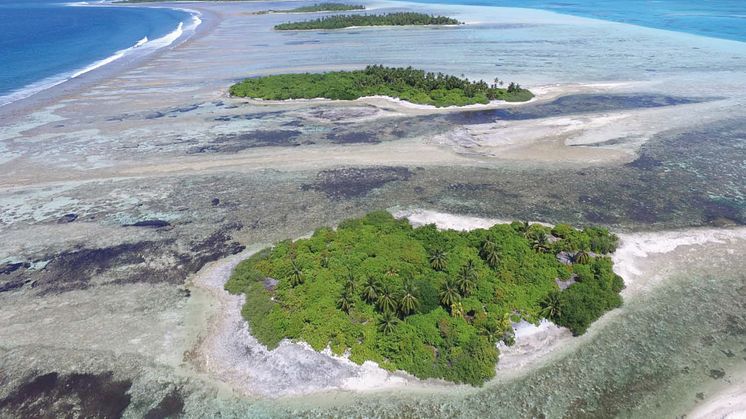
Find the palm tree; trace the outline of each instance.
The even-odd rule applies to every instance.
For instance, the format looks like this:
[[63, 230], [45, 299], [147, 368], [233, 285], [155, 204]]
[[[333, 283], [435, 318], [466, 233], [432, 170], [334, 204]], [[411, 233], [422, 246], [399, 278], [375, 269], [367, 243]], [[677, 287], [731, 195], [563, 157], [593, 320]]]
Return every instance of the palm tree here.
[[378, 292], [380, 287], [379, 281], [373, 277], [369, 276], [368, 277], [362, 291], [362, 296], [367, 302], [372, 303], [377, 300], [378, 296]]
[[429, 260], [431, 267], [436, 270], [439, 271], [446, 269], [447, 265], [447, 252], [439, 248], [432, 251], [430, 255]]
[[292, 287], [294, 287], [303, 283], [305, 279], [302, 271], [298, 265], [296, 264], [295, 260], [291, 260], [292, 268], [293, 271], [290, 277], [290, 283]]
[[583, 250], [579, 250], [573, 257], [573, 262], [575, 263], [582, 264], [586, 264], [590, 262], [590, 257], [589, 253]]
[[391, 333], [395, 328], [396, 324], [400, 320], [390, 312], [385, 312], [379, 321], [378, 328], [382, 333], [387, 334]]
[[329, 253], [327, 251], [323, 251], [325, 252], [322, 252], [320, 260], [320, 266], [323, 268], [328, 268], [330, 259]]
[[351, 270], [348, 274], [345, 284], [345, 292], [351, 294], [351, 295], [355, 293], [356, 289], [355, 278]]
[[398, 276], [398, 269], [392, 266], [393, 267], [390, 267], [386, 270], [385, 275], [387, 277], [393, 277]]
[[399, 305], [402, 313], [405, 316], [412, 313], [417, 309], [419, 305], [419, 301], [417, 297], [418, 291], [416, 286], [409, 281], [405, 286], [403, 294]]
[[394, 291], [390, 286], [386, 285], [381, 290], [378, 297], [377, 304], [379, 309], [384, 313], [389, 312], [395, 312], [397, 307], [396, 296]]
[[543, 299], [541, 303], [542, 309], [540, 313], [544, 318], [550, 319], [554, 319], [561, 316], [561, 304], [560, 293], [557, 291], [553, 291]]
[[354, 306], [354, 301], [352, 295], [345, 290], [337, 301], [338, 306], [343, 312], [349, 313], [350, 309]]
[[461, 299], [456, 282], [452, 278], [448, 278], [443, 284], [439, 293], [439, 297], [442, 304], [447, 307], [450, 307]]
[[542, 232], [537, 233], [534, 237], [532, 241], [532, 249], [540, 253], [545, 253], [548, 249], [548, 241], [546, 233]]
[[527, 238], [530, 230], [530, 223], [527, 221], [523, 221], [525, 222], [522, 222], [518, 230], [518, 232], [522, 233], [524, 236], [525, 237]]
[[487, 238], [482, 244], [480, 251], [481, 255], [490, 267], [495, 268], [499, 261], [499, 252], [496, 244], [491, 238]]
[[464, 296], [468, 296], [473, 290], [476, 282], [476, 275], [474, 266], [473, 261], [469, 260], [465, 265], [461, 267], [457, 279], [457, 284], [460, 294]]
[[487, 321], [480, 330], [480, 334], [486, 337], [489, 342], [493, 343], [497, 342], [500, 338], [502, 334], [502, 330], [501, 330], [497, 321]]

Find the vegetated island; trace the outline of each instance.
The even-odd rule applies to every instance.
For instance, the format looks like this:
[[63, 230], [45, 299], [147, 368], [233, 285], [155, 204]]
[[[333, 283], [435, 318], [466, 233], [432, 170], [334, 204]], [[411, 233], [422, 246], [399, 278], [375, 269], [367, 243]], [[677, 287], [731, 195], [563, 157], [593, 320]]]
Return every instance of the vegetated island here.
[[493, 100], [502, 100], [510, 102], [520, 102], [530, 100], [534, 94], [515, 83], [509, 83], [507, 87], [501, 87], [504, 83], [497, 79], [491, 84], [481, 81], [474, 81], [440, 73], [427, 72], [411, 68], [393, 68], [380, 65], [373, 65], [361, 70], [320, 73], [287, 74], [258, 77], [246, 79], [230, 87], [231, 96], [276, 100], [325, 98], [336, 100], [353, 100], [363, 97], [380, 95], [389, 96], [417, 104], [432, 105], [438, 107], [486, 104]]
[[328, 2], [319, 3], [308, 6], [303, 6], [291, 9], [283, 10], [274, 10], [274, 9], [257, 12], [256, 14], [283, 13], [305, 13], [328, 12], [344, 11], [365, 10], [365, 6], [362, 5]]
[[611, 258], [605, 255], [615, 250], [619, 238], [602, 228], [575, 229], [565, 224], [551, 228], [540, 225], [517, 222], [464, 232], [449, 230], [442, 231], [431, 225], [413, 228], [406, 219], [397, 220], [387, 212], [373, 212], [362, 218], [343, 221], [337, 229], [319, 228], [309, 239], [287, 240], [257, 253], [238, 265], [225, 287], [230, 293], [247, 295], [242, 311], [254, 336], [267, 347], [274, 349], [282, 339], [307, 342], [318, 352], [329, 346], [335, 355], [349, 354], [349, 359], [358, 364], [371, 359], [387, 370], [404, 370], [420, 378], [440, 378], [454, 382], [480, 385], [494, 376], [499, 354], [497, 342], [514, 343], [511, 322], [523, 319], [534, 322], [547, 318], [578, 335], [605, 312], [621, 305], [622, 278], [613, 272]]
[[273, 27], [277, 30], [304, 30], [327, 29], [339, 29], [352, 27], [371, 26], [413, 26], [436, 25], [457, 25], [462, 23], [455, 19], [443, 16], [435, 16], [421, 13], [409, 12], [397, 12], [397, 13], [362, 15], [341, 15], [327, 16], [312, 20], [297, 22], [291, 22], [279, 24]]

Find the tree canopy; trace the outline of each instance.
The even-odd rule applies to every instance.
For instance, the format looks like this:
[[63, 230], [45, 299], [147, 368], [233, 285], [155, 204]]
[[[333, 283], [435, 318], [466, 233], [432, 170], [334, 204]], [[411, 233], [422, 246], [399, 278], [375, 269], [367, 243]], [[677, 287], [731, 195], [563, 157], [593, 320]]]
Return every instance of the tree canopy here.
[[[262, 343], [273, 349], [282, 339], [308, 342], [317, 351], [329, 346], [335, 354], [349, 353], [351, 360], [359, 364], [369, 359], [390, 370], [402, 369], [422, 378], [432, 377], [478, 385], [494, 376], [498, 358], [497, 341], [513, 342], [511, 322], [523, 319], [534, 322], [546, 317], [580, 335], [603, 313], [622, 304], [619, 293], [623, 286], [621, 278], [612, 272], [612, 261], [591, 245], [602, 238], [608, 252], [616, 247], [616, 237], [605, 229], [591, 228], [577, 230], [567, 226], [558, 226], [559, 237], [548, 227], [515, 223], [468, 231], [439, 230], [432, 225], [413, 228], [406, 219], [397, 220], [386, 212], [373, 212], [362, 218], [344, 221], [336, 229], [320, 228], [308, 239], [283, 241], [241, 262], [226, 285], [228, 291], [247, 295], [242, 313], [248, 321], [252, 334]], [[557, 255], [569, 247], [586, 252], [588, 260], [583, 263], [561, 262]], [[537, 250], [531, 244], [539, 232], [547, 237], [546, 249]], [[560, 291], [557, 281], [571, 279], [576, 282]]]
[[307, 21], [282, 23], [274, 26], [275, 30], [307, 30], [330, 29], [338, 29], [361, 26], [408, 26], [415, 25], [419, 26], [424, 25], [457, 25], [462, 23], [455, 19], [443, 16], [435, 16], [421, 13], [409, 12], [395, 12], [397, 13], [378, 14], [336, 15], [323, 17]]
[[475, 81], [441, 73], [428, 72], [410, 67], [404, 68], [396, 68], [379, 65], [371, 65], [362, 70], [345, 71], [311, 74], [289, 74], [250, 78], [231, 86], [230, 93], [234, 96], [275, 100], [323, 98], [339, 100], [353, 100], [364, 96], [385, 95], [415, 103], [437, 106], [461, 106], [480, 103], [485, 104], [493, 100], [502, 100], [514, 102], [530, 100], [534, 95], [528, 90], [521, 88], [519, 84], [512, 83], [506, 88], [502, 88], [499, 81], [489, 84], [481, 80]]

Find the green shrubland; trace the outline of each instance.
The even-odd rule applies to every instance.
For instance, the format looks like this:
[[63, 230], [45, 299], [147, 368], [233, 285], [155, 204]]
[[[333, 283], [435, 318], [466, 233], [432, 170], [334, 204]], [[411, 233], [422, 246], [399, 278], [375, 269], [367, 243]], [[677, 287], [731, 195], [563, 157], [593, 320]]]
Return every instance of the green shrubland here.
[[364, 10], [366, 6], [352, 4], [328, 2], [324, 2], [306, 6], [302, 6], [291, 9], [279, 10], [272, 9], [258, 12], [256, 14], [283, 13], [303, 13], [326, 12], [345, 11], [360, 10]]
[[398, 13], [379, 14], [370, 14], [342, 15], [325, 16], [320, 18], [306, 21], [282, 23], [274, 26], [275, 30], [304, 30], [337, 29], [362, 26], [385, 26], [438, 25], [456, 25], [462, 23], [457, 20], [443, 16], [434, 16], [422, 13], [408, 12], [396, 12]]
[[287, 10], [284, 12], [293, 13], [325, 12], [328, 11], [341, 11], [360, 10], [364, 10], [366, 6], [360, 5], [349, 4], [341, 3], [325, 2], [307, 6], [303, 6]]
[[[320, 228], [308, 239], [286, 240], [241, 262], [226, 285], [228, 292], [245, 294], [247, 299], [242, 312], [249, 324], [253, 335], [262, 343], [273, 349], [283, 338], [309, 343], [317, 351], [329, 346], [335, 354], [349, 353], [351, 360], [357, 363], [371, 360], [390, 370], [404, 370], [420, 378], [440, 378], [455, 382], [479, 385], [494, 376], [499, 354], [496, 344], [501, 341], [512, 344], [511, 322], [523, 319], [534, 322], [546, 317], [580, 335], [603, 313], [622, 304], [619, 293], [623, 286], [622, 279], [613, 273], [611, 259], [603, 254], [614, 250], [617, 239], [605, 229], [591, 228], [580, 230], [561, 225], [554, 228], [515, 222], [467, 232], [436, 229], [434, 225], [413, 228], [406, 219], [398, 220], [386, 212], [373, 212], [362, 218], [343, 221], [337, 229]], [[563, 264], [556, 255], [561, 252], [571, 256], [585, 252], [578, 262]], [[561, 292], [556, 281], [569, 279], [577, 281]]]
[[316, 74], [288, 74], [251, 78], [231, 86], [230, 93], [234, 96], [276, 100], [322, 98], [338, 100], [352, 100], [366, 96], [383, 95], [397, 98], [414, 103], [438, 106], [461, 106], [480, 103], [485, 104], [493, 100], [502, 100], [514, 102], [530, 100], [534, 95], [528, 90], [521, 88], [519, 84], [511, 83], [505, 88], [501, 87], [501, 83], [497, 78], [491, 85], [483, 81], [474, 81], [440, 73], [427, 72], [411, 68], [395, 68], [373, 65], [362, 70], [333, 72]]

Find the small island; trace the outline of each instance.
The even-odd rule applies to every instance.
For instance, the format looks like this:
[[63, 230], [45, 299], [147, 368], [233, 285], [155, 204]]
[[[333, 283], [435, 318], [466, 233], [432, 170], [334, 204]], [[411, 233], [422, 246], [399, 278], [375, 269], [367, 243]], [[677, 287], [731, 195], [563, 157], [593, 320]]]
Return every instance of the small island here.
[[547, 226], [517, 222], [469, 231], [439, 230], [433, 224], [415, 228], [405, 219], [396, 219], [387, 212], [373, 212], [362, 218], [343, 221], [337, 229], [319, 228], [309, 239], [287, 240], [257, 253], [238, 265], [225, 287], [230, 292], [247, 296], [242, 312], [250, 327], [252, 335], [269, 348], [274, 348], [284, 339], [307, 342], [318, 352], [328, 347], [337, 355], [347, 354], [353, 362], [375, 361], [385, 369], [406, 371], [420, 378], [436, 378], [478, 386], [494, 376], [499, 355], [497, 343], [513, 343], [512, 323], [523, 319], [534, 323], [545, 318], [568, 328], [576, 335], [584, 333], [590, 324], [606, 312], [621, 305], [622, 278], [613, 272], [611, 258], [606, 256], [616, 249], [618, 238], [603, 228], [575, 229], [567, 225]]
[[275, 25], [273, 29], [280, 30], [306, 30], [329, 29], [340, 29], [352, 27], [373, 26], [414, 26], [437, 25], [455, 25], [462, 24], [458, 20], [443, 16], [434, 16], [422, 13], [406, 12], [397, 12], [397, 13], [365, 15], [341, 15], [327, 16], [317, 19], [299, 22], [291, 22]]
[[393, 68], [380, 65], [371, 65], [362, 70], [321, 73], [285, 74], [246, 79], [230, 87], [231, 96], [271, 100], [306, 99], [323, 98], [335, 100], [354, 100], [362, 97], [383, 95], [417, 104], [431, 105], [436, 107], [461, 106], [476, 104], [487, 104], [494, 100], [513, 102], [529, 101], [534, 95], [528, 90], [510, 82], [506, 88], [500, 86], [504, 83], [495, 78], [493, 85], [482, 81], [472, 81], [441, 73], [434, 73], [410, 68]]
[[308, 6], [303, 6], [291, 9], [283, 10], [274, 10], [274, 9], [257, 12], [256, 14], [285, 13], [308, 13], [331, 12], [344, 11], [365, 10], [365, 6], [359, 5], [340, 3], [327, 2], [323, 3], [319, 3]]

